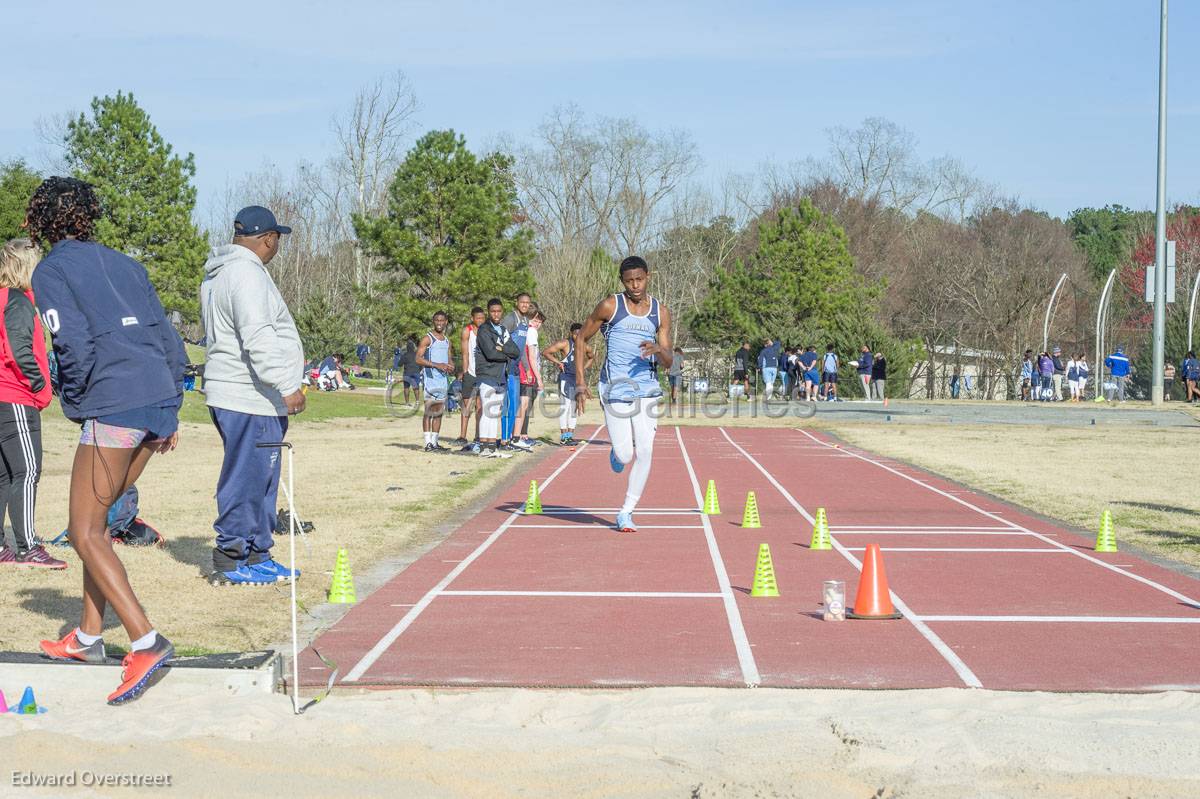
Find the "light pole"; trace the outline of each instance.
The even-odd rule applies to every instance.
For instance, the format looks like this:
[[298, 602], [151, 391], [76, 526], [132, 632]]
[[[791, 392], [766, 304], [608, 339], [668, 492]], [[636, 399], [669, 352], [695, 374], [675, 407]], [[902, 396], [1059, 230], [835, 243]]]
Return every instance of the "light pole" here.
[[1057, 294], [1068, 277], [1067, 273], [1063, 273], [1056, 284], [1049, 301], [1044, 319], [1043, 334], [1043, 346], [1042, 351], [1048, 351], [1048, 331]]
[[1106, 282], [1097, 307], [1096, 332], [1096, 354], [1095, 369], [1097, 377], [1095, 381], [1097, 398], [1103, 396], [1104, 366], [1104, 331], [1106, 326], [1107, 306], [1110, 299], [1110, 293], [1118, 270], [1113, 268]]
[[1165, 182], [1166, 158], [1167, 51], [1168, 0], [1160, 0], [1160, 49], [1159, 72], [1158, 126], [1157, 190], [1156, 205], [1156, 241], [1154, 295], [1151, 400], [1153, 405], [1162, 405], [1164, 401], [1163, 393], [1165, 352], [1165, 325], [1167, 290], [1166, 246], [1166, 191]]
[[1193, 351], [1193, 329], [1195, 310], [1197, 298], [1197, 291], [1200, 290], [1200, 271], [1198, 271], [1194, 279], [1191, 294], [1189, 307], [1187, 347], [1188, 351]]

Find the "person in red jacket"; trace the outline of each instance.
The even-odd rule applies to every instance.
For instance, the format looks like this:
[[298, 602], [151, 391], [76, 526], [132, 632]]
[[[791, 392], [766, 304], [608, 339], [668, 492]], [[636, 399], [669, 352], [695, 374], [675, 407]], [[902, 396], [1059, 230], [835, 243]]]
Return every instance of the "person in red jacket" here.
[[34, 512], [42, 459], [40, 411], [49, 405], [52, 395], [45, 341], [40, 321], [35, 311], [34, 296], [30, 287], [32, 273], [41, 253], [29, 238], [9, 240], [0, 253], [0, 457], [0, 523], [6, 511], [11, 522], [15, 546], [9, 549], [0, 536], [0, 564], [28, 568], [64, 569], [68, 564], [49, 555], [35, 537]]

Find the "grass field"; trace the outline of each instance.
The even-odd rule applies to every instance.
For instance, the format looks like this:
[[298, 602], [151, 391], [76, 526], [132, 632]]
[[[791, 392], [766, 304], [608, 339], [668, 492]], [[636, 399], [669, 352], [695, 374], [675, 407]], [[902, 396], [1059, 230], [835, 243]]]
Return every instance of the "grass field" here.
[[[1119, 540], [1192, 565], [1200, 565], [1200, 505], [1189, 463], [1200, 436], [1195, 430], [1072, 428], [1006, 426], [830, 424], [824, 419], [751, 417], [742, 406], [737, 417], [679, 419], [684, 424], [797, 427], [802, 424], [820, 425], [863, 447], [913, 463], [1071, 524], [1093, 530], [1103, 507], [1113, 510]], [[310, 393], [307, 412], [295, 419], [288, 438], [296, 445], [297, 504], [302, 518], [314, 521], [318, 530], [296, 547], [303, 576], [298, 595], [306, 609], [324, 602], [337, 547], [346, 545], [355, 574], [361, 575], [379, 561], [409, 554], [439, 539], [441, 526], [527, 461], [528, 455], [501, 462], [421, 452], [420, 421], [412, 409], [388, 407], [382, 393], [364, 388], [354, 392]], [[140, 483], [142, 515], [166, 535], [165, 549], [125, 549], [120, 553], [153, 622], [185, 653], [259, 649], [286, 640], [288, 632], [287, 589], [212, 587], [204, 578], [210, 568], [216, 485], [222, 449], [200, 395], [192, 393], [185, 402], [180, 448], [170, 455], [155, 457]], [[60, 573], [3, 571], [8, 610], [0, 618], [0, 649], [32, 651], [40, 638], [57, 637], [77, 621], [79, 610], [79, 564], [70, 548], [53, 548], [71, 567]], [[36, 518], [41, 536], [51, 538], [65, 527], [68, 477], [78, 431], [54, 406], [44, 414], [44, 466]], [[533, 434], [556, 435], [556, 421], [534, 416]], [[123, 645], [126, 637], [110, 613], [106, 635], [113, 645]], [[581, 424], [599, 423], [601, 416], [593, 401]], [[459, 416], [446, 419], [445, 438], [457, 436]]]

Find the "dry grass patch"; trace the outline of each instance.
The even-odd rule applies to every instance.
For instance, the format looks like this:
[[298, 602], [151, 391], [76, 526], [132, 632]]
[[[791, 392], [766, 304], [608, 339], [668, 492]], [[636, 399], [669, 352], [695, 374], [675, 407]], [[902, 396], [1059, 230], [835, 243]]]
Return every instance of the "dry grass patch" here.
[[[296, 498], [300, 517], [315, 522], [316, 532], [297, 544], [297, 562], [304, 575], [298, 585], [298, 598], [306, 607], [324, 603], [337, 547], [346, 545], [356, 576], [381, 559], [404, 554], [437, 538], [436, 526], [481, 497], [513, 470], [528, 462], [528, 455], [499, 462], [464, 456], [425, 454], [418, 418], [341, 419], [294, 424], [287, 438], [295, 444]], [[212, 587], [207, 581], [214, 541], [215, 490], [222, 454], [220, 439], [210, 424], [183, 424], [180, 447], [174, 454], [154, 457], [138, 485], [142, 515], [165, 534], [166, 548], [122, 548], [120, 555], [153, 623], [184, 653], [254, 650], [286, 640], [290, 636], [287, 587]], [[0, 650], [36, 651], [38, 639], [58, 637], [77, 624], [80, 610], [80, 564], [70, 547], [49, 548], [70, 565], [64, 572], [2, 570], [6, 612], [0, 616]], [[40, 536], [49, 540], [65, 527], [70, 466], [79, 429], [53, 411], [44, 415], [44, 468], [36, 517]], [[106, 620], [106, 641], [121, 647], [128, 639], [111, 611]], [[457, 436], [458, 416], [445, 420], [446, 439]], [[287, 537], [278, 537], [275, 554], [286, 560]], [[535, 420], [531, 431], [545, 434], [551, 425]]]

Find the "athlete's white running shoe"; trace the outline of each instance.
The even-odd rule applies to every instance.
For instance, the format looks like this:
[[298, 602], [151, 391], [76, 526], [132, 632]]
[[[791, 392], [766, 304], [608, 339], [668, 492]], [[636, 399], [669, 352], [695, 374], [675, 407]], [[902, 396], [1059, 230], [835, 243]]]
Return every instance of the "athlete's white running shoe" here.
[[618, 532], [637, 532], [637, 529], [633, 521], [632, 514], [624, 512], [618, 512], [616, 520], [616, 528]]

